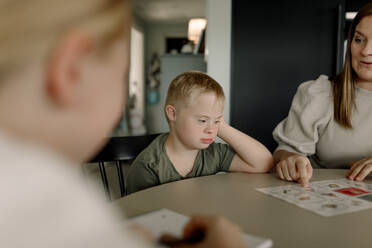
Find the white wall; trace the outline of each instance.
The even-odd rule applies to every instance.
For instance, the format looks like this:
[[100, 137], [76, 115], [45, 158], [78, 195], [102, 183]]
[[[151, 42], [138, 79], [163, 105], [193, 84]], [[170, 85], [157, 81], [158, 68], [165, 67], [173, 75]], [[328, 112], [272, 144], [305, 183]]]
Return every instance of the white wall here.
[[[134, 34], [132, 29], [132, 33], [132, 51], [135, 51], [135, 54], [131, 54], [131, 72], [133, 72], [133, 66], [136, 66], [136, 73], [139, 75], [136, 75], [137, 82], [141, 82], [137, 86], [137, 90], [141, 92], [138, 100], [140, 116], [144, 119], [145, 117], [145, 84], [146, 80], [145, 75], [146, 77], [145, 70], [145, 37], [146, 39], [145, 32], [145, 22], [139, 17], [133, 14], [132, 21], [132, 27], [135, 29]], [[133, 36], [138, 36], [134, 38]], [[137, 63], [136, 65], [133, 63]]]
[[[128, 104], [126, 106], [125, 113], [122, 119], [112, 134], [112, 136], [126, 136], [130, 134], [128, 123], [129, 117], [129, 111]], [[139, 17], [133, 13], [132, 18], [132, 24], [131, 22], [132, 28], [133, 28], [142, 33], [144, 33], [145, 28], [145, 24], [143, 20]], [[138, 100], [141, 101], [140, 108], [143, 108], [143, 109], [140, 110], [141, 114], [144, 115], [144, 99], [144, 92], [141, 97], [143, 98]], [[127, 93], [128, 97], [129, 95], [130, 79], [130, 77], [133, 77], [133, 71], [132, 71], [128, 78]], [[132, 55], [133, 56], [136, 54], [133, 54], [133, 50], [131, 50], [131, 60], [133, 61]], [[137, 86], [143, 90], [143, 89], [145, 85], [143, 85], [145, 84]], [[135, 45], [131, 44], [131, 45], [131, 48]], [[143, 53], [139, 56], [143, 55], [143, 59], [144, 57]], [[134, 52], [138, 54], [138, 51]], [[131, 70], [133, 69], [131, 65]], [[143, 77], [145, 76], [143, 72]], [[128, 99], [127, 98], [127, 103], [128, 103]]]
[[207, 27], [206, 41], [207, 55], [207, 73], [223, 86], [226, 99], [224, 114], [224, 118], [227, 123], [230, 123], [230, 89], [231, 79], [230, 75], [231, 47], [231, 8], [232, 0], [207, 0], [207, 13], [206, 17], [208, 22]]
[[144, 34], [140, 31], [134, 27], [132, 27], [131, 34], [131, 55], [130, 62], [129, 85], [129, 97], [136, 96], [135, 109], [132, 109], [140, 120], [144, 119], [144, 69]]

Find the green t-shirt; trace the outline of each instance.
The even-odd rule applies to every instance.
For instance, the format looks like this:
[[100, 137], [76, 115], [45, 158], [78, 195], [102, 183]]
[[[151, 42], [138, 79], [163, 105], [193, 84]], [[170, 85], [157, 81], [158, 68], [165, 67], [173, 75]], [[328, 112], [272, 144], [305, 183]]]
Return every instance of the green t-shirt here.
[[126, 179], [127, 193], [128, 194], [154, 186], [174, 181], [195, 177], [211, 175], [221, 171], [228, 171], [235, 153], [229, 145], [220, 143], [212, 143], [205, 149], [199, 151], [195, 159], [192, 171], [184, 177], [179, 174], [173, 165], [168, 156], [165, 149], [165, 143], [168, 133], [160, 135], [144, 150], [139, 154], [132, 164], [129, 171]]

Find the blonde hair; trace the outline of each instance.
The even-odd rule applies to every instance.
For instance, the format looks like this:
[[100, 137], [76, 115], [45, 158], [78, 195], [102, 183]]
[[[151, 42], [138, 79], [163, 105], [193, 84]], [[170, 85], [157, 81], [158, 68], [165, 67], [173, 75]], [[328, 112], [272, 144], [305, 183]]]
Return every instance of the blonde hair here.
[[340, 74], [334, 77], [330, 78], [330, 80], [332, 83], [333, 96], [334, 108], [334, 117], [337, 122], [342, 126], [347, 129], [352, 129], [351, 118], [352, 111], [355, 104], [355, 86], [357, 82], [358, 77], [352, 67], [351, 44], [355, 34], [356, 27], [364, 17], [372, 15], [372, 3], [369, 3], [362, 8], [358, 13], [354, 19], [352, 23], [348, 34], [347, 49], [346, 48], [345, 62], [343, 70]]
[[38, 60], [46, 60], [48, 53], [65, 32], [77, 30], [85, 32], [94, 37], [94, 43], [99, 49], [104, 47], [124, 34], [129, 35], [129, 24], [130, 20], [129, 7], [129, 1], [125, 0], [15, 0], [0, 0], [0, 79], [17, 70], [28, 63]]
[[225, 97], [222, 87], [212, 78], [206, 74], [201, 72], [193, 71], [185, 72], [176, 77], [171, 83], [169, 87], [166, 99], [165, 106], [169, 105], [178, 106], [186, 106], [192, 102], [196, 98], [202, 94], [211, 92], [215, 94], [217, 98], [223, 101]]

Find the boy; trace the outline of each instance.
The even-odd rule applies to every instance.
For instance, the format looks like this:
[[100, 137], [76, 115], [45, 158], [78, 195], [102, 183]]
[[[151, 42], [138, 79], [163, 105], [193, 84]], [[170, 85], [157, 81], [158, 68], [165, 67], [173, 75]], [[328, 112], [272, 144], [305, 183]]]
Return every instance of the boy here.
[[[128, 194], [157, 185], [188, 178], [215, 174], [220, 171], [226, 171], [257, 173], [263, 173], [269, 171], [273, 166], [273, 159], [271, 154], [262, 144], [245, 134], [228, 125], [223, 119], [224, 93], [220, 85], [212, 78], [202, 72], [186, 72], [174, 78], [169, 87], [165, 105], [165, 113], [171, 132], [160, 135], [138, 156], [131, 166], [127, 179], [127, 190]], [[224, 140], [228, 144], [213, 143], [217, 136]]]

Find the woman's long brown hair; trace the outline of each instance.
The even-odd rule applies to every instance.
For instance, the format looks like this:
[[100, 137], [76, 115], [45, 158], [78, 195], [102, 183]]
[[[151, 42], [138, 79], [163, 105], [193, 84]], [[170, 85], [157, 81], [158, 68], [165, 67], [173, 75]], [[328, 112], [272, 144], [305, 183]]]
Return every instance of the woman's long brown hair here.
[[354, 37], [355, 31], [357, 26], [364, 17], [372, 15], [372, 3], [368, 3], [358, 12], [351, 25], [348, 35], [347, 48], [345, 57], [345, 61], [343, 71], [339, 74], [331, 78], [333, 94], [334, 110], [334, 117], [337, 122], [341, 125], [347, 129], [352, 129], [351, 118], [352, 111], [355, 104], [355, 86], [357, 82], [358, 78], [355, 72], [352, 68], [351, 57], [351, 44]]

